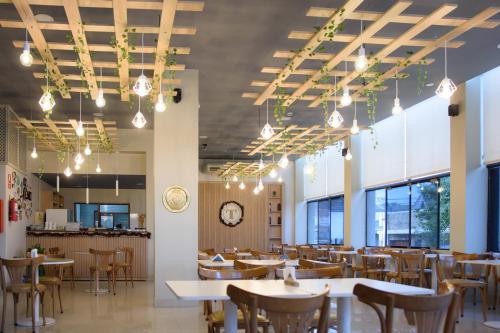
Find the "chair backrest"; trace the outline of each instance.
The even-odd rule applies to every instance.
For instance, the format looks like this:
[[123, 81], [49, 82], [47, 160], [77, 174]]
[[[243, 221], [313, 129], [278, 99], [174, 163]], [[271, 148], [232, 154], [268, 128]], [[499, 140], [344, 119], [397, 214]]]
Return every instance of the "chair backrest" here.
[[[296, 279], [319, 279], [323, 278], [327, 279], [334, 278], [343, 278], [343, 269], [339, 265], [335, 267], [325, 267], [317, 268], [299, 269], [295, 271]], [[282, 269], [276, 269], [276, 277], [282, 279], [284, 270]]]
[[227, 286], [227, 294], [243, 313], [245, 333], [257, 333], [257, 312], [260, 309], [265, 311], [276, 333], [299, 333], [308, 332], [314, 317], [315, 311], [320, 310], [320, 315], [317, 333], [324, 333], [328, 332], [328, 322], [330, 307], [329, 287], [326, 287], [324, 292], [318, 295], [298, 298], [281, 298], [265, 296], [251, 293], [233, 285]]
[[309, 248], [301, 247], [298, 250], [298, 255], [299, 259], [304, 259], [317, 260], [318, 256], [318, 250], [313, 248]]
[[[456, 308], [458, 304], [459, 295], [454, 292], [450, 292], [436, 296], [409, 296], [390, 293], [369, 287], [361, 284], [357, 284], [354, 289], [354, 293], [360, 301], [368, 305], [374, 309], [379, 319], [381, 327], [381, 333], [393, 333], [393, 326], [394, 308], [405, 310], [405, 315], [410, 325], [416, 326], [416, 333], [452, 333], [454, 330], [455, 321], [457, 313]], [[444, 329], [440, 331], [443, 324], [444, 321]], [[385, 307], [385, 315], [382, 306]]]
[[[28, 267], [30, 267], [29, 273], [31, 274], [30, 278], [32, 282], [32, 291], [34, 288], [34, 284], [36, 271], [41, 263], [45, 260], [44, 256], [38, 256], [34, 258], [10, 259], [6, 259], [4, 258], [0, 259], [1, 263], [0, 267], [1, 283], [3, 292], [5, 292], [9, 282], [11, 286], [24, 283], [24, 278], [28, 272]], [[7, 277], [5, 274], [6, 271]]]
[[390, 254], [396, 259], [397, 267], [398, 274], [405, 273], [407, 277], [411, 275], [415, 278], [419, 278], [421, 282], [423, 281], [425, 264], [425, 256], [419, 249], [419, 252], [399, 252]]
[[95, 266], [110, 265], [114, 267], [116, 264], [116, 251], [114, 250], [98, 250], [90, 248], [88, 252], [92, 255], [93, 261], [93, 265]]
[[[484, 277], [488, 278], [491, 266], [487, 265], [482, 265], [460, 264], [460, 268], [462, 277], [465, 277], [465, 273], [468, 272], [467, 279], [480, 279]], [[459, 254], [460, 260], [486, 260], [491, 258], [491, 254]]]
[[457, 259], [455, 255], [447, 256], [439, 256], [438, 254], [437, 267], [437, 273], [438, 281], [442, 282], [443, 281], [447, 279], [453, 279], [454, 277], [454, 272], [456, 271], [457, 263]]
[[235, 260], [237, 259], [237, 255], [234, 253], [222, 253], [221, 256], [226, 260]]
[[199, 250], [199, 252], [206, 253], [208, 255], [213, 256], [217, 254], [214, 248], [207, 248], [209, 249], [205, 249]]
[[60, 248], [58, 247], [51, 247], [48, 249], [48, 253], [51, 254], [59, 254], [60, 250]]
[[134, 257], [134, 249], [131, 247], [120, 247], [122, 248], [117, 249], [125, 254], [124, 262], [129, 265], [132, 265]]
[[260, 279], [267, 278], [268, 270], [266, 267], [261, 267], [245, 269], [240, 269], [230, 270], [232, 269], [224, 270], [217, 270], [200, 267], [199, 266], [198, 271], [200, 278], [208, 280], [237, 280]]
[[[58, 277], [62, 279], [63, 272], [62, 267], [61, 265], [48, 265], [44, 267], [46, 276], [54, 276]], [[63, 253], [59, 253], [57, 254], [48, 254], [44, 256], [47, 258], [56, 258], [61, 259], [65, 258], [65, 254]]]
[[299, 267], [300, 269], [305, 268], [315, 268], [334, 267], [342, 267], [344, 263], [334, 262], [324, 262], [312, 260], [303, 259], [299, 259]]
[[281, 255], [279, 254], [259, 254], [258, 258], [261, 260], [279, 260], [281, 259]]

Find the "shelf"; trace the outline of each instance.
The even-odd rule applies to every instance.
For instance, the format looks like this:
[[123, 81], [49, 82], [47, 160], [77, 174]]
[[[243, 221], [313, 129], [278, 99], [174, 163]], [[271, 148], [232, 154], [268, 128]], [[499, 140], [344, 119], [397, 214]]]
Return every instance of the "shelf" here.
[[280, 240], [281, 242], [281, 238], [269, 238], [269, 240]]
[[283, 225], [279, 224], [269, 224], [269, 226], [274, 227], [280, 227]]
[[281, 211], [269, 211], [269, 213], [281, 213]]

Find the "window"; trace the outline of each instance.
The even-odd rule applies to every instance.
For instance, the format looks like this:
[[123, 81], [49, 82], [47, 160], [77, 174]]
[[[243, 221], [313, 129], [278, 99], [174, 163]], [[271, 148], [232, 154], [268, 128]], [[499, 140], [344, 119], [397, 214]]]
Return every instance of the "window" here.
[[495, 165], [488, 167], [488, 209], [487, 232], [487, 251], [491, 251], [498, 252], [500, 248], [500, 236], [499, 232], [500, 222], [500, 210], [499, 212], [500, 204], [500, 198], [499, 194], [500, 186], [500, 165]]
[[81, 227], [88, 228], [98, 227], [112, 229], [126, 229], [130, 228], [129, 204], [93, 204], [75, 203], [75, 221], [80, 223]]
[[423, 247], [445, 249], [449, 249], [449, 201], [450, 197], [449, 176], [422, 180], [394, 185], [389, 187], [366, 191], [366, 225], [367, 234], [366, 242], [367, 246], [413, 247], [418, 248]]
[[307, 202], [307, 238], [309, 244], [329, 244], [342, 245], [344, 241], [344, 200], [343, 196], [329, 198], [312, 201]]

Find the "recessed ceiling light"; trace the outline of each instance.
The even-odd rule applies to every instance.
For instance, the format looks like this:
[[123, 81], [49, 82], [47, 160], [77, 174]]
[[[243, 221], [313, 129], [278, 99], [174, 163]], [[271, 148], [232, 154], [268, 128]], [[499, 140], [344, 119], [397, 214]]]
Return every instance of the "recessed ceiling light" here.
[[497, 48], [500, 49], [500, 44], [499, 45], [498, 43]]
[[44, 14], [39, 14], [35, 15], [36, 22], [49, 23], [54, 22], [54, 18], [51, 16]]
[[427, 88], [428, 87], [433, 87], [435, 84], [432, 82], [427, 83], [425, 84]]

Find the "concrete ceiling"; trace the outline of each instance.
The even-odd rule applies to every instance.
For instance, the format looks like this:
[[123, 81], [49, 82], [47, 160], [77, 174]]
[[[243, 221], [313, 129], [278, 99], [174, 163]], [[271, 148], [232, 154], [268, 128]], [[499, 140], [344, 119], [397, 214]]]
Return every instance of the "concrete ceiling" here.
[[[178, 57], [178, 62], [200, 71], [200, 136], [208, 138], [200, 140], [200, 158], [246, 158], [238, 151], [258, 135], [258, 107], [253, 105], [253, 100], [240, 97], [243, 92], [261, 92], [262, 88], [249, 87], [252, 80], [271, 80], [274, 75], [259, 73], [263, 66], [284, 66], [286, 60], [272, 58], [275, 50], [290, 50], [302, 47], [305, 42], [286, 38], [291, 30], [309, 30], [324, 23], [325, 19], [306, 17], [307, 10], [313, 6], [340, 7], [345, 1], [304, 0], [259, 0], [245, 1], [223, 0], [208, 0], [202, 13], [178, 12], [175, 21], [176, 26], [194, 26], [199, 30], [195, 36], [173, 36], [171, 46], [191, 47], [191, 55]], [[0, 52], [2, 60], [0, 64], [0, 99], [2, 103], [11, 105], [15, 111], [29, 117], [31, 112], [34, 118], [42, 118], [37, 102], [40, 95], [40, 80], [35, 80], [32, 75], [33, 69], [22, 68], [18, 60], [20, 50], [13, 47], [12, 40], [22, 40], [25, 32], [19, 29], [0, 29]], [[449, 76], [458, 84], [500, 65], [500, 27], [494, 29], [474, 29], [457, 38], [466, 42], [461, 48], [448, 50]], [[443, 49], [439, 49], [428, 56], [436, 62], [428, 66], [428, 83], [434, 83], [434, 87], [426, 87], [422, 95], [416, 95], [417, 70], [415, 65], [408, 70], [410, 78], [400, 81], [400, 99], [404, 108], [413, 105], [433, 95], [435, 88], [443, 76]], [[457, 0], [453, 1], [431, 0], [418, 0], [405, 12], [417, 14], [428, 14], [446, 2], [458, 4], [458, 8], [449, 15], [455, 17], [470, 17], [491, 6], [500, 5], [500, 1], [488, 0]], [[118, 128], [131, 128], [130, 121], [136, 108], [134, 103], [120, 103], [118, 95], [108, 95], [104, 119], [117, 120]], [[320, 108], [314, 109], [308, 108], [306, 102], [296, 102], [289, 110], [294, 116], [285, 123], [306, 126], [323, 123], [323, 113]], [[71, 100], [58, 100], [53, 119], [61, 119], [78, 116], [78, 95], [74, 94]], [[389, 89], [379, 95], [376, 119], [381, 120], [389, 115], [394, 95], [394, 81], [385, 82]], [[112, 24], [112, 10], [81, 8], [84, 23], [99, 23]], [[158, 12], [133, 10], [128, 12], [129, 25], [149, 25], [153, 22], [158, 22]], [[33, 6], [34, 14], [49, 14], [58, 22], [66, 22], [63, 7]], [[394, 4], [394, 0], [365, 0], [360, 10], [384, 11]], [[400, 24], [390, 24], [379, 33], [385, 36], [396, 36], [409, 26]], [[109, 43], [112, 34], [100, 33], [87, 33], [88, 43]], [[0, 4], [0, 19], [19, 19], [12, 5]], [[446, 27], [433, 27], [417, 37], [432, 39], [451, 29]], [[46, 40], [54, 42], [66, 42], [65, 32], [45, 31]], [[359, 21], [347, 21], [344, 33], [359, 34]], [[92, 101], [84, 101], [84, 118], [91, 118], [96, 109]], [[115, 54], [92, 53], [93, 60], [114, 60]], [[364, 105], [359, 105], [358, 118], [362, 124], [368, 124]], [[61, 59], [74, 58], [73, 51], [53, 52]], [[302, 68], [318, 68], [321, 62], [305, 61]], [[349, 125], [352, 118], [352, 108], [347, 108], [343, 113]], [[155, 44], [154, 35], [145, 35], [145, 44], [151, 46]], [[408, 47], [400, 49], [394, 56], [405, 56], [405, 52], [413, 49]], [[328, 49], [335, 53], [343, 44], [328, 45]], [[151, 113], [146, 113], [150, 127], [154, 126]], [[367, 51], [378, 51], [376, 47], [368, 44]], [[114, 75], [113, 70], [103, 71], [103, 75]], [[145, 55], [146, 61], [152, 57]], [[39, 65], [37, 71], [44, 70]], [[265, 117], [265, 107], [261, 116]]]

